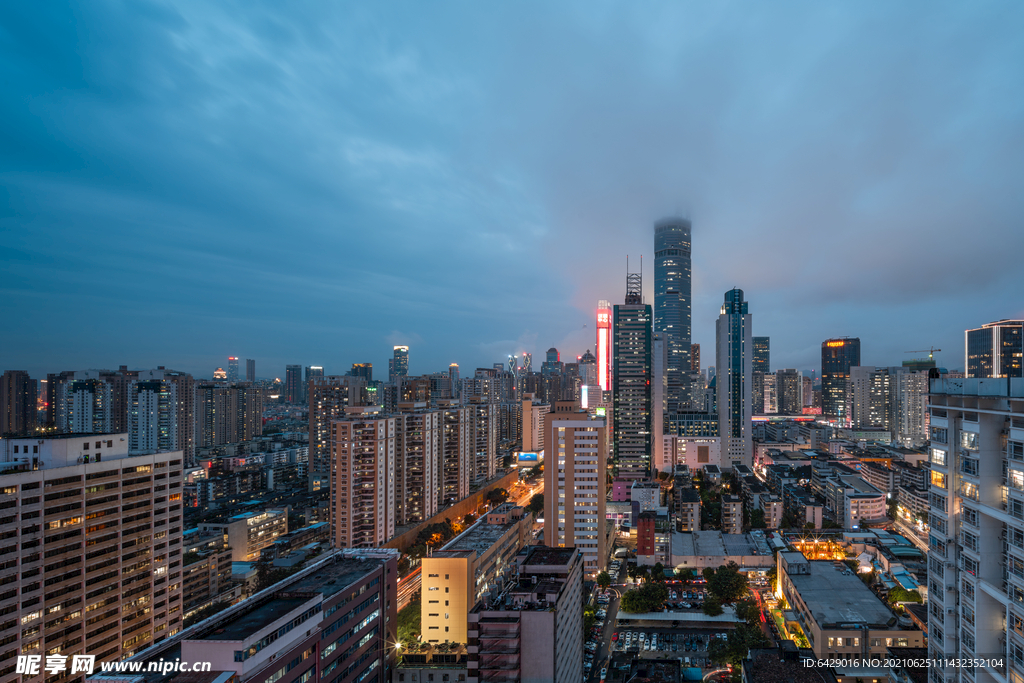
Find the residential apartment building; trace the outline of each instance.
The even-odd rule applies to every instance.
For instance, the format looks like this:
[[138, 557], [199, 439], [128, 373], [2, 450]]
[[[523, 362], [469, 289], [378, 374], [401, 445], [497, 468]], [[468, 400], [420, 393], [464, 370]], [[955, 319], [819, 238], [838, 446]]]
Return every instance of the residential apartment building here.
[[727, 494], [722, 496], [721, 508], [722, 514], [722, 533], [729, 534], [743, 534], [743, 497], [736, 495], [731, 495]]
[[651, 476], [653, 464], [653, 413], [657, 408], [654, 403], [652, 307], [643, 303], [641, 274], [628, 274], [624, 304], [616, 304], [613, 309], [612, 340], [613, 345], [612, 390], [613, 407], [612, 424], [614, 457], [619, 477], [630, 479], [642, 479]]
[[241, 587], [231, 581], [232, 569], [232, 552], [225, 533], [217, 531], [202, 533], [195, 529], [191, 529], [184, 533], [183, 574], [183, 617], [187, 618], [199, 611], [216, 603], [223, 602], [233, 603], [242, 597]]
[[684, 532], [701, 531], [701, 500], [699, 492], [693, 487], [676, 487], [675, 500], [676, 507], [675, 514], [677, 530]]
[[32, 432], [37, 426], [37, 397], [36, 382], [30, 378], [27, 372], [15, 370], [7, 370], [0, 377], [0, 436], [9, 435], [26, 435]]
[[430, 643], [467, 643], [467, 615], [487, 593], [504, 589], [517, 574], [516, 556], [531, 538], [532, 515], [526, 514], [524, 509], [511, 503], [506, 503], [492, 510], [462, 533], [441, 548], [422, 559], [421, 580], [421, 632], [423, 640]]
[[263, 392], [254, 384], [246, 382], [231, 384], [201, 382], [197, 384], [195, 401], [196, 415], [196, 427], [195, 432], [197, 448], [202, 448], [253, 440], [263, 434]]
[[441, 466], [441, 412], [427, 407], [425, 402], [398, 404], [399, 412], [394, 416], [397, 435], [394, 477], [395, 483], [395, 506], [396, 524], [401, 525], [423, 522], [437, 512], [440, 498], [442, 477]]
[[932, 379], [930, 389], [931, 467], [929, 528], [929, 657], [951, 658], [1000, 657], [1006, 665], [1002, 668], [930, 669], [931, 681], [1024, 681], [1024, 379], [994, 378]]
[[497, 475], [497, 437], [500, 424], [498, 405], [481, 397], [470, 397], [467, 403], [470, 422], [470, 436], [472, 451], [472, 463], [473, 467], [470, 477], [471, 485], [480, 485]]
[[442, 505], [448, 505], [460, 500], [469, 495], [471, 475], [475, 461], [475, 443], [470, 442], [474, 432], [471, 420], [471, 408], [463, 406], [454, 400], [443, 400], [438, 402], [441, 424], [441, 455]]
[[332, 427], [334, 420], [341, 418], [345, 415], [348, 408], [367, 405], [366, 380], [362, 376], [323, 376], [313, 377], [309, 383], [309, 417], [308, 421], [309, 437], [309, 474], [311, 491], [327, 487], [333, 461], [331, 449]]
[[[115, 434], [63, 435], [45, 438], [7, 438], [0, 440], [0, 523], [2, 575], [0, 614], [6, 615], [0, 628], [4, 645], [0, 647], [0, 683], [44, 680], [15, 673], [15, 655], [91, 654], [99, 661], [119, 660], [178, 632], [182, 626], [182, 485], [183, 455], [181, 451], [129, 456], [127, 433]], [[47, 678], [47, 680], [82, 680], [82, 675]]]
[[723, 460], [737, 461], [750, 465], [753, 460], [752, 425], [752, 365], [754, 352], [752, 338], [752, 318], [742, 290], [734, 289], [726, 292], [716, 325], [716, 376], [717, 404], [719, 428], [722, 439]]
[[583, 559], [578, 549], [529, 546], [517, 556], [518, 579], [494, 599], [482, 601], [469, 614], [467, 682], [474, 683], [519, 681], [523, 683], [576, 683], [583, 678]]
[[186, 466], [194, 465], [195, 449], [195, 382], [190, 374], [166, 369], [161, 366], [153, 370], [141, 371], [129, 383], [126, 403], [127, 411], [127, 429], [129, 437], [129, 452], [135, 454], [146, 454], [179, 450], [184, 453]]
[[781, 527], [781, 522], [784, 512], [784, 504], [781, 496], [772, 494], [773, 495], [764, 495], [760, 497], [761, 508], [764, 514], [765, 528], [774, 529]]
[[837, 523], [842, 524], [845, 529], [854, 529], [869, 525], [884, 524], [888, 522], [886, 493], [877, 489], [858, 475], [840, 475], [826, 479], [825, 497]]
[[557, 402], [554, 411], [548, 414], [545, 423], [545, 439], [549, 446], [544, 469], [545, 493], [545, 522], [544, 539], [554, 547], [578, 548], [583, 558], [583, 564], [587, 574], [593, 576], [604, 569], [607, 556], [606, 513], [606, 463], [605, 452], [606, 424], [604, 419], [591, 417], [572, 402]]
[[336, 548], [370, 548], [382, 545], [395, 535], [396, 482], [395, 475], [397, 420], [392, 416], [382, 415], [379, 406], [346, 408], [344, 417], [335, 420], [331, 426], [331, 457], [333, 464], [330, 477], [332, 538]]

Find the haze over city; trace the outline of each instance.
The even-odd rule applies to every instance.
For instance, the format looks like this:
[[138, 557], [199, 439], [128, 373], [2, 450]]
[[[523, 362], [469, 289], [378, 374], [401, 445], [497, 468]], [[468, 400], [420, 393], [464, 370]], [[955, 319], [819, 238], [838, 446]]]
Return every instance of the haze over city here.
[[1022, 272], [1015, 264], [1022, 238], [1024, 9], [1012, 3], [901, 5], [786, 3], [757, 6], [683, 4], [485, 5], [275, 5], [49, 4], [0, 7], [3, 55], [0, 242], [5, 257], [1, 313], [9, 321], [0, 350], [7, 364], [37, 374], [70, 368], [162, 365], [208, 377], [231, 354], [258, 359], [260, 377], [281, 376], [285, 363], [318, 364], [337, 374], [364, 360], [384, 368], [393, 344], [409, 344], [412, 372], [489, 366], [511, 354], [557, 347], [567, 359], [593, 348], [596, 301], [623, 299], [626, 264], [644, 260], [645, 299], [652, 303], [652, 223], [663, 216], [684, 215], [693, 222], [693, 341], [710, 348], [723, 291], [744, 289], [757, 334], [772, 337], [773, 366], [818, 369], [821, 339], [851, 334], [862, 338], [864, 364], [898, 364], [909, 351], [936, 346], [941, 367], [963, 368], [963, 330], [994, 319], [1022, 317]]

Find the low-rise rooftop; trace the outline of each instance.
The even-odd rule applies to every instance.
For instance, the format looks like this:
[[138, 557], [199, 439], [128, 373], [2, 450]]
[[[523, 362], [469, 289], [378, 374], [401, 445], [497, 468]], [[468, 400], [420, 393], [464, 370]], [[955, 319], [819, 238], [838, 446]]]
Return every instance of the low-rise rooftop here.
[[[819, 626], [842, 624], [864, 624], [880, 627], [887, 627], [896, 621], [894, 615], [864, 583], [843, 563], [838, 564], [828, 561], [808, 561], [809, 573], [789, 573], [788, 578]], [[786, 553], [787, 562], [790, 554]]]

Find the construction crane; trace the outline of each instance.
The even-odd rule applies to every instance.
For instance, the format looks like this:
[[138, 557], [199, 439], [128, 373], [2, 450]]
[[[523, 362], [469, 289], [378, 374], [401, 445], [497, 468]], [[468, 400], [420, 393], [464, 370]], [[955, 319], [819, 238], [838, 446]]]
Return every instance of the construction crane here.
[[934, 352], [940, 352], [943, 350], [933, 347], [928, 348], [930, 349], [919, 350], [907, 351], [904, 353], [923, 353], [927, 352], [929, 355], [929, 360], [933, 360], [933, 356]]

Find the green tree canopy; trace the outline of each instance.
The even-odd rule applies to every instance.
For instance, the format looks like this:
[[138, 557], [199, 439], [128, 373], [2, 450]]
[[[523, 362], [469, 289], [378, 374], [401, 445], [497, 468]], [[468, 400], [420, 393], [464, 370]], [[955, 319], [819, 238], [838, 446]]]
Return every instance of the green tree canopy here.
[[607, 589], [611, 584], [611, 578], [607, 571], [602, 571], [597, 575], [596, 579], [597, 585], [603, 589]]
[[708, 580], [708, 591], [722, 602], [733, 602], [741, 597], [746, 593], [748, 588], [746, 575], [740, 572], [734, 562], [728, 565], [719, 567]]
[[689, 568], [680, 568], [675, 571], [675, 579], [682, 581], [691, 581], [695, 578], [695, 574], [693, 569]]
[[710, 616], [716, 616], [721, 615], [724, 611], [720, 601], [713, 597], [709, 597], [703, 604], [702, 609], [704, 613]]
[[487, 502], [493, 505], [498, 505], [505, 502], [508, 498], [509, 494], [507, 490], [503, 488], [496, 488], [487, 492], [485, 499]]
[[668, 597], [668, 587], [663, 583], [649, 582], [628, 591], [624, 594], [620, 603], [620, 608], [623, 612], [632, 613], [642, 613], [658, 611]]
[[664, 567], [662, 563], [658, 562], [653, 565], [650, 571], [651, 580], [654, 581], [664, 582], [666, 578], [664, 571]]
[[767, 647], [769, 643], [760, 628], [746, 623], [741, 623], [731, 632], [726, 640], [713, 639], [708, 648], [708, 656], [715, 663], [719, 665], [729, 664], [737, 668], [751, 649]]
[[418, 595], [404, 608], [398, 612], [397, 631], [397, 635], [399, 643], [407, 643], [418, 638], [420, 634], [421, 622], [421, 602]]
[[766, 528], [766, 525], [764, 511], [760, 509], [755, 509], [750, 512], [750, 527], [756, 529], [762, 529]]
[[535, 514], [539, 514], [543, 513], [544, 505], [544, 497], [542, 493], [533, 495], [527, 507], [527, 510]]

